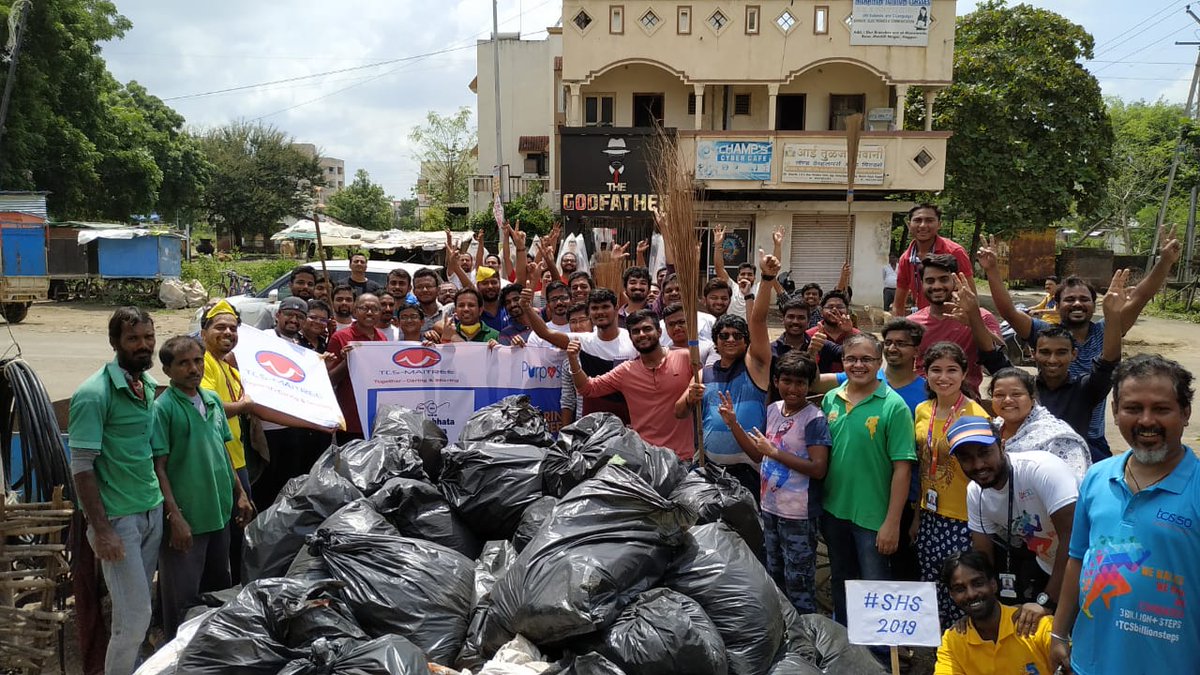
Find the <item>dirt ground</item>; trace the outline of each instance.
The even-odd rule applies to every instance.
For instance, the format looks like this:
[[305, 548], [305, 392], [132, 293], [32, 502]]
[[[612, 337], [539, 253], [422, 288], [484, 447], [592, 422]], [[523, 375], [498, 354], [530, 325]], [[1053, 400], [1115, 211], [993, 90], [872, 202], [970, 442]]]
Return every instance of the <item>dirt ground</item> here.
[[[113, 357], [107, 338], [107, 320], [113, 309], [108, 306], [79, 303], [40, 303], [32, 307], [26, 320], [19, 324], [0, 327], [0, 352], [6, 358], [18, 353], [29, 362], [44, 384], [52, 401], [68, 398], [83, 380]], [[1126, 337], [1124, 354], [1152, 352], [1177, 360], [1194, 373], [1200, 373], [1200, 325], [1165, 318], [1143, 317]], [[160, 343], [170, 336], [186, 333], [195, 310], [156, 310], [153, 314]], [[933, 650], [919, 649], [910, 672], [916, 675], [932, 672]], [[68, 655], [67, 674], [80, 672], [73, 656], [75, 643], [73, 631], [68, 627], [67, 649]], [[1113, 449], [1124, 449], [1126, 444], [1113, 424], [1110, 417], [1107, 434]], [[1195, 447], [1200, 443], [1200, 435], [1193, 431], [1186, 440]], [[166, 379], [159, 369], [151, 373], [163, 383]], [[772, 325], [772, 337], [778, 334], [782, 326]], [[982, 297], [984, 303], [990, 305], [990, 298]], [[1022, 300], [1037, 299], [1029, 295]], [[56, 665], [50, 672], [59, 672]]]

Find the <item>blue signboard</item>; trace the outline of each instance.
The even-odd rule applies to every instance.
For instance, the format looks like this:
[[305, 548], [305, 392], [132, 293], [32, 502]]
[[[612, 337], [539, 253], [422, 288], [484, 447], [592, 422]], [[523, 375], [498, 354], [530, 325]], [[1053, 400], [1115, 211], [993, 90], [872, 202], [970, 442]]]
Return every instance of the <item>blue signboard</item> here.
[[701, 139], [696, 142], [696, 178], [708, 180], [742, 180], [771, 181], [771, 175], [773, 152], [773, 142], [761, 140], [723, 140]]

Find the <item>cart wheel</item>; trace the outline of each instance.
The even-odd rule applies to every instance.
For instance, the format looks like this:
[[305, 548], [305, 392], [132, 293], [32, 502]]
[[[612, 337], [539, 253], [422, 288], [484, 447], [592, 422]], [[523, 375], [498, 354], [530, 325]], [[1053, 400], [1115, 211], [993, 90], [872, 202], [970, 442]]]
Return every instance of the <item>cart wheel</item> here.
[[48, 293], [49, 297], [56, 302], [61, 302], [69, 299], [70, 295], [70, 290], [66, 281], [59, 279], [51, 280]]
[[12, 323], [19, 323], [27, 316], [28, 312], [29, 304], [25, 303], [5, 303], [2, 307], [3, 315], [7, 322]]

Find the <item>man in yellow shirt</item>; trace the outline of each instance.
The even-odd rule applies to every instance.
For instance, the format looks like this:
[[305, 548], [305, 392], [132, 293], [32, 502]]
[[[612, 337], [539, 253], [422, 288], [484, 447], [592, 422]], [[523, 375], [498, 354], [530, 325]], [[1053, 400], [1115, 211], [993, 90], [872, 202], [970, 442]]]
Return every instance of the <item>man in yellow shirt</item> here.
[[934, 675], [1053, 675], [1049, 657], [1052, 617], [1044, 617], [1036, 624], [1017, 627], [1014, 618], [1017, 608], [1001, 605], [997, 599], [998, 584], [992, 565], [983, 553], [973, 550], [947, 557], [942, 572], [943, 581], [955, 603], [966, 615], [965, 633], [959, 630], [962, 623], [945, 631], [938, 652]]

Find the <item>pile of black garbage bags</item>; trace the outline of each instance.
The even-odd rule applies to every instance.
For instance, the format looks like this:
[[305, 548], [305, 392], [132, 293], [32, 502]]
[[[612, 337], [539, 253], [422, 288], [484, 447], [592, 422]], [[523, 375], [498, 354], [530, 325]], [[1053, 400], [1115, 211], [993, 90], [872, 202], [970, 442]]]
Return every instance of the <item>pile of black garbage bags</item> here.
[[328, 449], [309, 474], [290, 481], [275, 503], [246, 528], [243, 553], [245, 586], [205, 615], [178, 653], [175, 672], [193, 674], [423, 674], [478, 671], [503, 645], [521, 635], [556, 662], [548, 672], [581, 675], [755, 675], [868, 674], [885, 672], [864, 648], [848, 646], [845, 630], [820, 615], [798, 616], [761, 564], [762, 532], [752, 494], [713, 465], [692, 472], [667, 449], [649, 445], [610, 414], [590, 414], [552, 438], [539, 411], [518, 395], [475, 412], [454, 445], [424, 415], [400, 407], [381, 410], [373, 438]]

